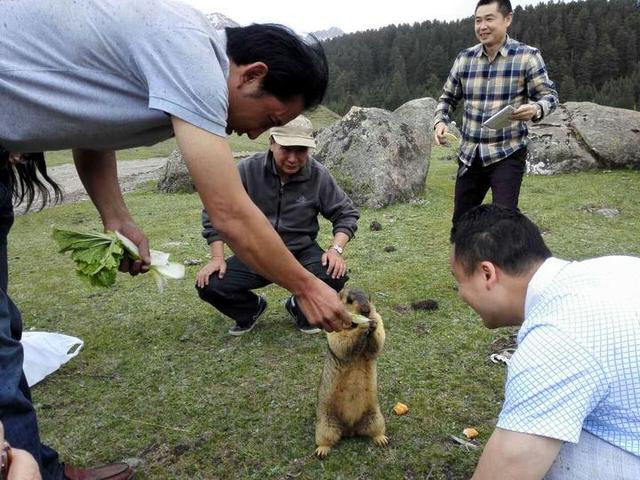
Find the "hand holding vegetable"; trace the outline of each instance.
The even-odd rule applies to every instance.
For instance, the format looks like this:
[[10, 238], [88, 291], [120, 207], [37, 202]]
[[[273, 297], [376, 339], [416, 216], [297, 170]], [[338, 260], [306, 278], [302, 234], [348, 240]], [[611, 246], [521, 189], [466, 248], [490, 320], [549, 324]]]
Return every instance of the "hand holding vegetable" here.
[[[138, 247], [128, 238], [119, 232], [91, 233], [84, 233], [66, 230], [54, 229], [53, 236], [59, 245], [60, 253], [71, 251], [71, 258], [76, 262], [76, 271], [80, 277], [88, 280], [91, 285], [109, 286], [115, 283], [116, 276], [118, 269], [126, 258], [130, 265], [143, 264]], [[184, 277], [184, 265], [167, 261], [170, 255], [161, 251], [150, 250], [150, 259], [147, 263], [161, 293], [166, 283], [166, 279], [180, 279]], [[148, 246], [145, 237], [141, 243]]]
[[140, 228], [132, 220], [118, 225], [110, 225], [104, 227], [108, 230], [120, 232], [121, 234], [135, 244], [139, 252], [139, 259], [135, 260], [126, 255], [119, 265], [119, 271], [130, 274], [134, 276], [140, 273], [146, 273], [149, 269], [151, 261], [148, 240]]

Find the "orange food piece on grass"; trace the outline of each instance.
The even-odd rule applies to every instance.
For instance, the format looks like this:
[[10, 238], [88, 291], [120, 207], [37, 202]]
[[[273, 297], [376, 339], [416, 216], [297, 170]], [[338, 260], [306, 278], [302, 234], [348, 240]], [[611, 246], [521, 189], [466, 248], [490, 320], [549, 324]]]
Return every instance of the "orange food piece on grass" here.
[[479, 434], [479, 432], [474, 428], [466, 428], [463, 430], [463, 434], [469, 439], [473, 439], [476, 438]]
[[398, 415], [403, 415], [407, 413], [409, 409], [408, 406], [400, 402], [398, 402], [393, 408], [394, 413]]

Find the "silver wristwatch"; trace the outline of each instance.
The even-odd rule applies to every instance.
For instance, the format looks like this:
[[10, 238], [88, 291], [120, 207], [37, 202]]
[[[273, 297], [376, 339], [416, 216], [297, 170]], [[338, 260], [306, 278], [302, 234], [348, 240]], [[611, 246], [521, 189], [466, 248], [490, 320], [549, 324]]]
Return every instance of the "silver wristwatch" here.
[[536, 109], [537, 111], [534, 117], [533, 116], [533, 120], [537, 120], [536, 121], [541, 119], [543, 115], [543, 111], [542, 107], [539, 103], [535, 103]]
[[335, 250], [338, 254], [342, 255], [343, 251], [343, 247], [340, 246], [336, 244], [334, 244], [328, 249], [332, 250], [331, 249]]

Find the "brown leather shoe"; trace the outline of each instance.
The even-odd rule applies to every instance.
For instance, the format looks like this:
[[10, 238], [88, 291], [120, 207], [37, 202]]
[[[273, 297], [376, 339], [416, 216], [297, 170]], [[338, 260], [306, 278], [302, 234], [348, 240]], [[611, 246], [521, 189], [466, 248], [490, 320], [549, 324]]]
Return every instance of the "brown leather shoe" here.
[[72, 480], [128, 480], [133, 479], [134, 472], [127, 463], [119, 462], [88, 469], [80, 468], [69, 465], [65, 465], [64, 472], [65, 479]]

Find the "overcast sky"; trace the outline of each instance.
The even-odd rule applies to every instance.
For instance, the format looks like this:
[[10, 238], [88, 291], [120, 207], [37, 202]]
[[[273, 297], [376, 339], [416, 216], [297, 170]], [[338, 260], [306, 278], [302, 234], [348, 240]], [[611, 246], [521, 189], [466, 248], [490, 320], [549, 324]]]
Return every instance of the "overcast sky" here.
[[[391, 0], [383, 2], [352, 0], [322, 0], [315, 3], [310, 1], [304, 2], [297, 0], [227, 0], [223, 1], [201, 0], [181, 0], [194, 6], [206, 13], [221, 13], [241, 24], [273, 22], [284, 24], [299, 32], [309, 32], [327, 29], [333, 26], [339, 27], [347, 33], [385, 26], [391, 24], [420, 22], [427, 20], [453, 20], [472, 16], [476, 2], [472, 0]], [[512, 0], [512, 7], [538, 4], [544, 0]]]

